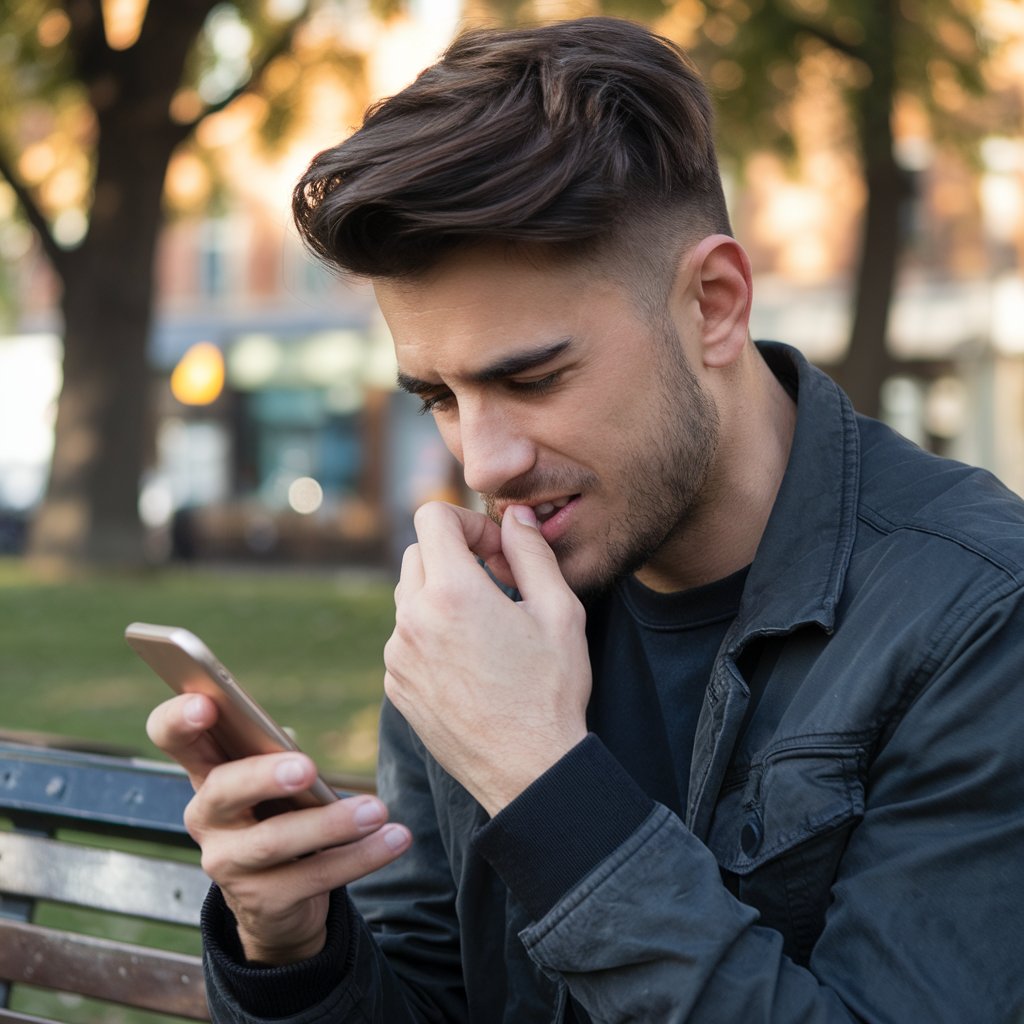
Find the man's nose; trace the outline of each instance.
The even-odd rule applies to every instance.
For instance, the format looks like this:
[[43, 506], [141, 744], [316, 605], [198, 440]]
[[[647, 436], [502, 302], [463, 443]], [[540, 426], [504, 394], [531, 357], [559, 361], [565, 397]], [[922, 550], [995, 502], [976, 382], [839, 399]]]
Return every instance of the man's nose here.
[[536, 458], [536, 447], [514, 416], [510, 416], [505, 410], [484, 408], [468, 409], [463, 406], [460, 417], [460, 435], [461, 457], [466, 484], [471, 490], [485, 494], [499, 491], [501, 487], [532, 469]]

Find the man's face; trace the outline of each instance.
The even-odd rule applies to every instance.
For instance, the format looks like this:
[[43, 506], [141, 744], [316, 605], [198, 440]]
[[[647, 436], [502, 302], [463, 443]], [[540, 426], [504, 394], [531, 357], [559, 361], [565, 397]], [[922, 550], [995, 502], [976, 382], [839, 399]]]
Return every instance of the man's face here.
[[481, 494], [489, 514], [498, 522], [507, 504], [532, 505], [568, 584], [583, 598], [601, 591], [616, 579], [666, 555], [701, 505], [717, 445], [718, 419], [715, 404], [691, 372], [677, 330], [667, 316], [657, 325], [642, 315], [626, 287], [574, 268], [536, 262], [489, 248], [457, 255], [427, 277], [411, 282], [376, 282], [377, 297], [395, 341], [401, 385], [421, 397], [448, 447], [463, 465], [467, 485]]

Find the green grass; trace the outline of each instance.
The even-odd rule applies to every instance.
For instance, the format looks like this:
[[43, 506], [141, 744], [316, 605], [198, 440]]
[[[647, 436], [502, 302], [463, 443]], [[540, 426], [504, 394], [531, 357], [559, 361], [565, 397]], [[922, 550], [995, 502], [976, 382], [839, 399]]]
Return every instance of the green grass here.
[[[159, 757], [144, 733], [148, 712], [171, 692], [123, 641], [124, 626], [136, 620], [184, 626], [201, 636], [241, 682], [278, 721], [294, 730], [299, 742], [325, 772], [372, 773], [376, 750], [376, 730], [383, 675], [382, 649], [393, 625], [392, 582], [318, 573], [193, 570], [163, 570], [131, 575], [85, 575], [59, 580], [38, 578], [17, 560], [0, 560], [0, 730], [55, 733]], [[36, 920], [42, 924], [197, 953], [199, 936], [193, 931], [53, 905], [40, 905]], [[14, 1008], [83, 1024], [155, 1024], [173, 1019], [21, 986], [15, 988]]]
[[53, 732], [131, 748], [156, 756], [146, 737], [144, 725], [150, 709], [171, 693], [123, 641], [124, 626], [136, 620], [184, 626], [201, 636], [242, 684], [278, 721], [294, 730], [299, 742], [324, 771], [371, 772], [375, 755], [377, 710], [382, 692], [382, 649], [393, 625], [392, 584], [386, 580], [353, 579], [338, 575], [203, 570], [165, 570], [133, 575], [90, 575], [57, 581], [35, 578], [17, 561], [0, 559], [0, 729]]

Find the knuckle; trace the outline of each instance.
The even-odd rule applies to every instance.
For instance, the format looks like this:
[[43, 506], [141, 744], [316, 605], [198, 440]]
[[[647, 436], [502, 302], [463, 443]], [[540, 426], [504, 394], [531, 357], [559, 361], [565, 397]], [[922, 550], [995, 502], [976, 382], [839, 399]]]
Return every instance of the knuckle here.
[[570, 624], [581, 629], [585, 628], [586, 622], [586, 609], [578, 599], [573, 596], [568, 606], [567, 610], [568, 620]]
[[204, 872], [213, 880], [221, 884], [231, 876], [232, 861], [223, 854], [219, 843], [207, 843], [202, 848], [200, 864]]
[[187, 804], [183, 813], [183, 822], [188, 833], [197, 843], [201, 843], [201, 838], [205, 833], [204, 820], [200, 798], [197, 793]]
[[566, 596], [566, 599], [555, 602], [551, 610], [551, 618], [559, 631], [572, 632], [578, 632], [585, 628], [586, 620], [586, 615], [584, 607], [572, 594]]
[[383, 651], [383, 660], [386, 671], [390, 673], [397, 671], [402, 659], [403, 643], [396, 631], [388, 640], [385, 645]]
[[276, 830], [272, 820], [250, 829], [246, 844], [246, 861], [257, 868], [266, 867], [280, 862], [282, 858], [281, 844], [276, 834]]
[[[333, 858], [321, 855], [310, 858], [305, 866], [305, 882], [310, 892], [325, 892], [337, 887], [338, 882], [336, 864]], [[344, 846], [343, 850], [347, 852], [352, 848]], [[349, 881], [361, 876], [353, 875]]]
[[402, 694], [402, 690], [398, 679], [390, 670], [385, 673], [383, 686], [385, 695], [391, 703], [400, 709]]

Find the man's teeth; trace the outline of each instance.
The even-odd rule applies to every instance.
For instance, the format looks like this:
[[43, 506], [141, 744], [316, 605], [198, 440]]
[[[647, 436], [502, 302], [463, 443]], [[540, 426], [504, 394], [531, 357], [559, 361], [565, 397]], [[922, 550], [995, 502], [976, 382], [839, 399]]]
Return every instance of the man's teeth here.
[[552, 515], [556, 510], [565, 506], [571, 498], [568, 495], [554, 500], [553, 502], [545, 502], [533, 507], [535, 514], [539, 517], [544, 517]]

